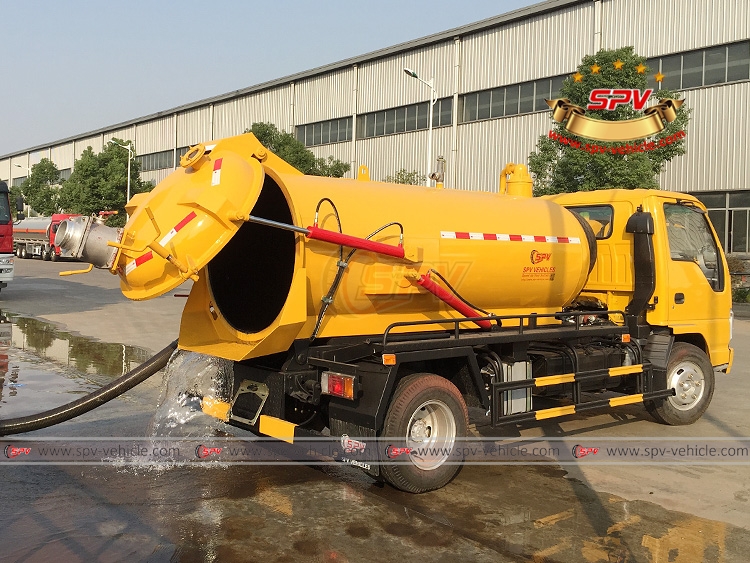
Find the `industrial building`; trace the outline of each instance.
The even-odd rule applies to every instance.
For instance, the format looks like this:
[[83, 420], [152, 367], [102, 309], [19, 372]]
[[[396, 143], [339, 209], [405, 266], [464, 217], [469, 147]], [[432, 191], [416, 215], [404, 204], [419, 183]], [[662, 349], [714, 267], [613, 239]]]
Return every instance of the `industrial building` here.
[[750, 54], [750, 3], [733, 0], [689, 0], [676, 4], [647, 0], [552, 0], [454, 29], [247, 88], [1, 156], [0, 177], [15, 186], [24, 180], [29, 168], [46, 156], [68, 177], [77, 158], [88, 145], [98, 152], [111, 137], [132, 140], [142, 165], [142, 179], [158, 182], [172, 171], [190, 144], [240, 134], [254, 122], [269, 121], [303, 141], [317, 156], [333, 156], [351, 164], [353, 175], [360, 164], [368, 165], [372, 179], [380, 180], [400, 169], [424, 171], [427, 167], [430, 87], [403, 72], [408, 67], [424, 79], [434, 78], [435, 96], [431, 155], [447, 159], [446, 188], [496, 191], [499, 172], [507, 162], [526, 162], [540, 135], [548, 133], [553, 123], [545, 98], [555, 98], [564, 78], [574, 73], [583, 56], [600, 50], [631, 46], [647, 60], [652, 84], [654, 70], [664, 74], [663, 87], [682, 91], [692, 112], [686, 139], [687, 154], [668, 163], [659, 180], [661, 188], [698, 195], [711, 210], [710, 215], [728, 252], [747, 252], [750, 205]]

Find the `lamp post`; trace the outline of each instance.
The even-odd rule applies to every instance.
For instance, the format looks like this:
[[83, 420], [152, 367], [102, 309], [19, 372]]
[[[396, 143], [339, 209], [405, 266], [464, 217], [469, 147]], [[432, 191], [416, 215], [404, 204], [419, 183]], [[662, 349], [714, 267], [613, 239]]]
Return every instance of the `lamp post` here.
[[[118, 143], [112, 139], [107, 142], [128, 150], [127, 177], [127, 186], [126, 205], [130, 198], [131, 168], [130, 163], [133, 156], [132, 142], [130, 140], [127, 145], [123, 145]], [[126, 221], [129, 220], [129, 216], [126, 212]]]
[[428, 149], [427, 158], [426, 179], [426, 186], [431, 186], [430, 171], [432, 164], [432, 145], [433, 123], [433, 107], [437, 100], [437, 95], [434, 86], [434, 77], [431, 77], [429, 81], [426, 81], [419, 77], [415, 71], [405, 67], [403, 70], [409, 76], [418, 80], [430, 88], [430, 93], [428, 133]]

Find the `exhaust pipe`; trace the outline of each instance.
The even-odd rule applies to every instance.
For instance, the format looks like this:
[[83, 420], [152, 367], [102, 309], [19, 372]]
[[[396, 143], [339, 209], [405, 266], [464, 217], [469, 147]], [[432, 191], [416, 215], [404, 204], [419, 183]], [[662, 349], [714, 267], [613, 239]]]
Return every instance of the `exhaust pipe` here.
[[123, 229], [106, 226], [103, 218], [91, 216], [87, 217], [82, 216], [69, 219], [61, 222], [56, 233], [56, 241], [59, 246], [70, 253], [71, 257], [87, 262], [98, 268], [112, 269], [119, 249], [108, 245], [109, 241], [118, 243], [122, 240]]

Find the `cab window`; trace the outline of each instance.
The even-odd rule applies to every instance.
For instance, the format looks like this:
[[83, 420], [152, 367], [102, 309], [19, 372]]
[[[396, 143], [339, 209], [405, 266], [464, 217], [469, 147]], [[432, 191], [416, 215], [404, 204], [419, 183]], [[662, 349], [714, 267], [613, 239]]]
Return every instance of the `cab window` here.
[[664, 209], [671, 260], [677, 261], [692, 262], [698, 266], [711, 286], [716, 291], [722, 291], [724, 286], [723, 273], [723, 265], [719, 248], [710, 228], [706, 214], [696, 207], [679, 204], [672, 204], [666, 203]]
[[580, 215], [592, 228], [597, 240], [605, 239], [611, 237], [613, 226], [613, 208], [608, 205], [593, 205], [591, 206], [570, 206], [566, 208]]

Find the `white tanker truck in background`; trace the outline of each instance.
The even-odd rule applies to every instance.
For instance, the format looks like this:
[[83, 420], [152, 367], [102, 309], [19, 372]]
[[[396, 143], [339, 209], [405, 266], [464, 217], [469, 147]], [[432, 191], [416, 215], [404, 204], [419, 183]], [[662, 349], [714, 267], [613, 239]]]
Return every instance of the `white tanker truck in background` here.
[[54, 214], [50, 217], [40, 217], [26, 218], [16, 222], [13, 225], [14, 251], [15, 255], [20, 258], [26, 258], [39, 257], [46, 261], [49, 260], [56, 261], [62, 258], [70, 257], [70, 253], [64, 253], [55, 241], [58, 228], [62, 221], [79, 215], [73, 214]]
[[[59, 244], [78, 257], [120, 276], [122, 293], [137, 301], [163, 295], [189, 278], [195, 281], [182, 314], [178, 347], [233, 361], [234, 390], [222, 397], [201, 397], [203, 409], [235, 426], [290, 442], [302, 436], [353, 437], [366, 456], [349, 462], [401, 489], [417, 493], [445, 486], [460, 470], [451, 448], [468, 435], [470, 405], [492, 426], [540, 421], [587, 411], [642, 403], [660, 423], [691, 424], [706, 411], [714, 390], [714, 373], [731, 370], [731, 289], [726, 260], [703, 205], [693, 196], [656, 190], [603, 190], [534, 199], [525, 167], [510, 165], [503, 171], [499, 194], [362, 181], [305, 176], [264, 148], [251, 133], [194, 147], [181, 159], [181, 166], [150, 193], [136, 194], [126, 207], [130, 217], [124, 229], [114, 229], [85, 216], [63, 222], [58, 230]], [[423, 447], [435, 447], [436, 456], [419, 457]]]

